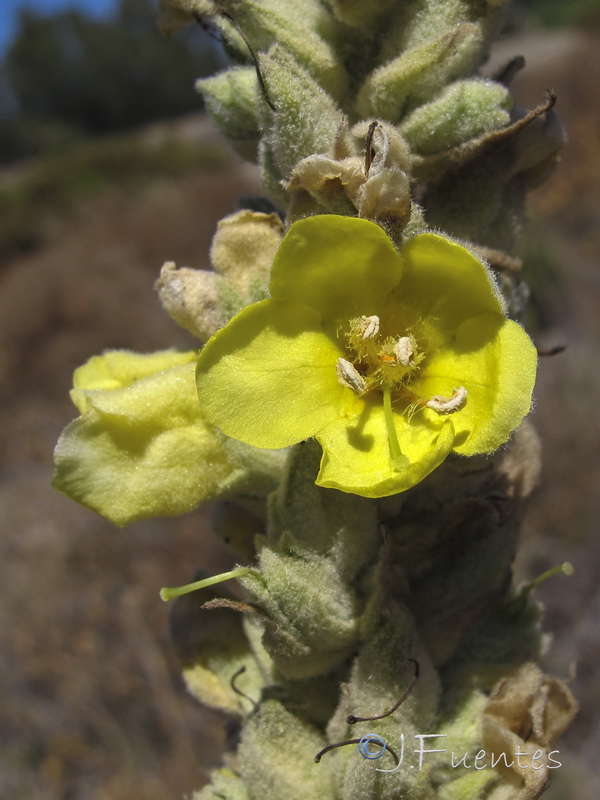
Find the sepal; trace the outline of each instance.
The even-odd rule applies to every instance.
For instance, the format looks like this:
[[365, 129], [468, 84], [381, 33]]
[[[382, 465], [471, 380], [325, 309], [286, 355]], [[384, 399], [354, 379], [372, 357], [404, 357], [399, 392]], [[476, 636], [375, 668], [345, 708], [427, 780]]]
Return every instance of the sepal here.
[[196, 81], [195, 87], [203, 96], [208, 112], [235, 149], [242, 157], [252, 161], [256, 161], [260, 135], [257, 108], [258, 99], [257, 95], [258, 87], [256, 72], [253, 66], [237, 66], [211, 77]]
[[342, 122], [342, 115], [333, 99], [295, 58], [292, 54], [280, 45], [276, 45], [267, 54], [260, 56], [260, 65], [270, 100], [276, 110], [263, 103], [263, 116], [262, 125], [265, 132], [261, 145], [261, 166], [266, 183], [277, 190], [281, 181], [289, 179], [293, 168], [302, 159], [313, 154], [331, 155], [337, 132]]

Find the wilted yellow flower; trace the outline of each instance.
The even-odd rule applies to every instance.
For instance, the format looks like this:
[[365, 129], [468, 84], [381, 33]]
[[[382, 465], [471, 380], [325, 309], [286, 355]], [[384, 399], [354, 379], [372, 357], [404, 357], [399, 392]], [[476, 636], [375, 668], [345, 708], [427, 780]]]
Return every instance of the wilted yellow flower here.
[[227, 435], [260, 448], [279, 449], [315, 436], [324, 450], [317, 484], [370, 497], [381, 497], [409, 489], [437, 467], [451, 451], [466, 455], [491, 452], [505, 442], [530, 409], [537, 357], [532, 341], [518, 324], [507, 319], [500, 294], [485, 265], [468, 250], [448, 238], [432, 233], [419, 234], [399, 254], [381, 228], [366, 220], [328, 215], [310, 217], [294, 224], [282, 242], [274, 261], [270, 284], [271, 298], [245, 308], [204, 347], [197, 365], [197, 385], [204, 416]]
[[204, 502], [239, 490], [248, 494], [270, 491], [275, 481], [268, 476], [272, 466], [242, 445], [231, 448], [224, 437], [203, 419], [195, 390], [194, 373], [197, 352], [163, 351], [147, 355], [121, 350], [93, 357], [75, 372], [71, 397], [81, 415], [67, 426], [56, 447], [53, 486], [120, 526], [138, 519], [186, 512]]

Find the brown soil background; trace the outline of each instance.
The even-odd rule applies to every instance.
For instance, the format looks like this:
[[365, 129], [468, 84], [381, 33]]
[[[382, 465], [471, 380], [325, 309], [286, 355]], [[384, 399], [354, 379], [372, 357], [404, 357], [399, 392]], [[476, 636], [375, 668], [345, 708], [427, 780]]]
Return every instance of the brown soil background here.
[[[144, 351], [193, 344], [164, 314], [151, 287], [164, 260], [205, 268], [209, 245], [217, 220], [235, 209], [238, 196], [261, 192], [255, 171], [229, 155], [225, 163], [175, 178], [156, 178], [137, 188], [107, 190], [65, 211], [43, 215], [44, 245], [3, 264], [0, 273], [0, 576], [0, 797], [9, 800], [150, 800], [180, 797], [203, 783], [206, 767], [217, 763], [225, 737], [222, 721], [186, 696], [168, 641], [168, 609], [158, 598], [159, 587], [186, 582], [198, 565], [215, 572], [228, 567], [231, 558], [210, 531], [209, 513], [201, 510], [177, 519], [149, 521], [120, 530], [50, 489], [52, 450], [59, 433], [75, 414], [68, 399], [72, 370], [92, 355], [115, 346]], [[509, 42], [500, 47], [502, 54], [524, 53], [529, 67], [514, 84], [520, 104], [533, 108], [549, 87], [557, 91], [559, 112], [570, 133], [562, 164], [547, 184], [531, 195], [532, 237], [557, 269], [552, 276], [534, 280], [534, 297], [545, 310], [539, 345], [568, 344], [565, 353], [541, 361], [534, 420], [544, 442], [544, 478], [530, 505], [517, 575], [531, 578], [565, 559], [575, 564], [575, 576], [554, 578], [536, 593], [546, 606], [546, 629], [554, 634], [545, 660], [548, 670], [570, 681], [583, 709], [560, 745], [562, 765], [546, 798], [578, 800], [599, 796], [600, 780], [595, 774], [599, 737], [600, 681], [597, 676], [600, 544], [598, 535], [600, 458], [600, 377], [598, 350], [600, 342], [600, 130], [598, 36], [591, 32], [572, 32]], [[212, 148], [219, 139], [205, 119], [196, 118], [167, 126], [153, 126], [143, 137], [181, 137]], [[0, 177], [3, 182], [20, 179], [14, 172]]]

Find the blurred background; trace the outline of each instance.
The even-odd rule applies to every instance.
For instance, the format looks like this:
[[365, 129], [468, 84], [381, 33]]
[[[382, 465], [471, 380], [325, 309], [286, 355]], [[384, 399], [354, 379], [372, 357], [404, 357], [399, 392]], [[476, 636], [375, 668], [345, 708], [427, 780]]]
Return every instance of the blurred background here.
[[[224, 64], [217, 44], [199, 26], [167, 41], [156, 31], [154, 0], [4, 0], [0, 14], [0, 796], [4, 800], [161, 800], [180, 797], [203, 783], [206, 768], [217, 763], [225, 737], [224, 722], [186, 696], [168, 641], [168, 608], [158, 598], [159, 587], [187, 582], [197, 566], [216, 572], [227, 568], [232, 559], [210, 530], [209, 511], [142, 523], [121, 531], [50, 489], [53, 446], [63, 427], [76, 415], [67, 397], [74, 368], [107, 347], [147, 351], [195, 343], [162, 312], [152, 287], [164, 260], [207, 269], [209, 244], [218, 219], [235, 210], [239, 196], [261, 192], [257, 173], [231, 153], [204, 115], [193, 81]], [[539, 347], [567, 346], [561, 354], [542, 359], [534, 420], [545, 444], [543, 480], [529, 506], [516, 575], [524, 581], [567, 559], [575, 565], [574, 577], [556, 576], [536, 593], [546, 606], [546, 628], [552, 635], [545, 658], [547, 670], [571, 683], [583, 709], [559, 746], [563, 768], [555, 770], [548, 800], [587, 800], [600, 795], [596, 753], [600, 747], [598, 658], [600, 599], [597, 576], [600, 565], [600, 413], [600, 108], [596, 89], [600, 83], [600, 0], [533, 0], [518, 3], [493, 58], [496, 64], [520, 53], [528, 64], [514, 84], [519, 105], [533, 108], [553, 88], [570, 138], [559, 169], [530, 199], [530, 221], [523, 244], [526, 274], [532, 293], [531, 326]]]

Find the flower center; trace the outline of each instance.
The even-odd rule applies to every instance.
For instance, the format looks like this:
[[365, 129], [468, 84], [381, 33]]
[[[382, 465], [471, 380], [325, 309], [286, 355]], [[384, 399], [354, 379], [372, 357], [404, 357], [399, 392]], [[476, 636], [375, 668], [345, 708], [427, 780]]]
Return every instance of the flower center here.
[[399, 392], [406, 387], [425, 355], [420, 348], [414, 335], [408, 331], [400, 336], [385, 335], [382, 331], [379, 317], [375, 315], [354, 318], [350, 320], [346, 336], [349, 359], [339, 358], [337, 366], [338, 381], [352, 389], [357, 395], [361, 396], [375, 389], [383, 390], [384, 386]]
[[402, 335], [392, 336], [382, 332], [380, 318], [375, 315], [350, 319], [346, 335], [349, 359], [339, 357], [336, 367], [338, 381], [360, 397], [377, 388], [382, 394], [384, 415], [391, 458], [397, 470], [403, 470], [408, 464], [408, 458], [402, 453], [394, 421], [393, 400], [401, 400], [409, 414], [422, 408], [428, 408], [442, 415], [453, 413], [461, 409], [466, 402], [467, 390], [463, 387], [454, 388], [450, 398], [437, 395], [425, 400], [410, 388], [410, 382], [426, 355], [413, 333], [406, 329]]
[[380, 317], [373, 315], [357, 317], [350, 320], [345, 334], [349, 358], [339, 358], [336, 367], [338, 381], [361, 397], [374, 390], [390, 395], [390, 402], [403, 400], [410, 411], [428, 408], [445, 415], [459, 411], [466, 403], [467, 391], [463, 386], [455, 387], [450, 397], [435, 395], [430, 398], [422, 398], [411, 389], [410, 384], [427, 354], [412, 331], [406, 330], [400, 335], [389, 335], [383, 331]]

